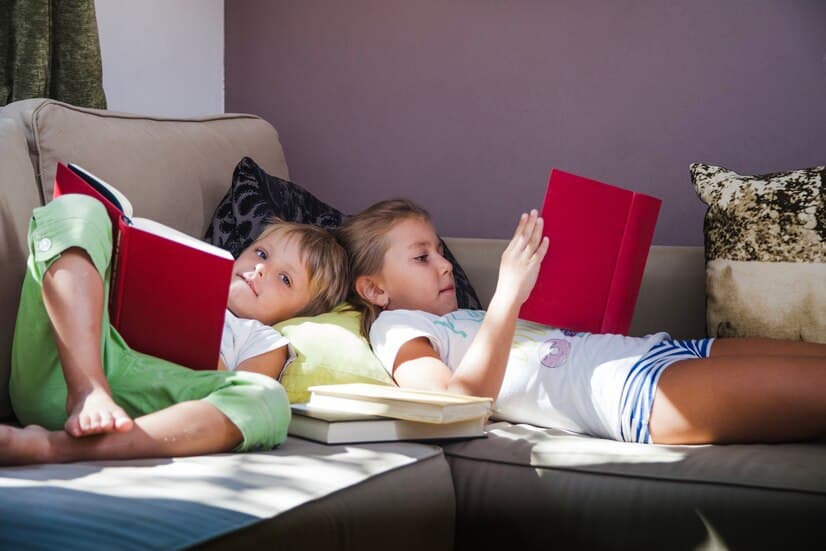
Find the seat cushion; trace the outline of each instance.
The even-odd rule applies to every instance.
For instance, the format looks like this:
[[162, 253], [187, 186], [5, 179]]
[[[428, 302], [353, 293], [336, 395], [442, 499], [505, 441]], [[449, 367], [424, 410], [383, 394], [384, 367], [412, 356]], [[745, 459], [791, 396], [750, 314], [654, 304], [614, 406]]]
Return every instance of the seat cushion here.
[[[777, 445], [665, 446], [618, 442], [525, 425], [491, 424], [488, 438], [453, 443], [444, 447], [454, 476], [457, 506], [457, 550], [481, 544], [477, 535], [482, 531], [514, 546], [533, 548], [557, 546], [577, 548], [672, 548], [677, 541], [681, 549], [721, 543], [732, 548], [794, 547], [806, 541], [824, 541], [826, 530], [826, 443], [802, 443]], [[497, 530], [482, 530], [486, 526], [496, 526]]]
[[[396, 443], [349, 446], [327, 446], [291, 437], [280, 447], [267, 453], [225, 454], [174, 459], [91, 462], [0, 469], [0, 549], [182, 549], [196, 545], [231, 546], [243, 542], [244, 546], [277, 545], [292, 549], [337, 548], [342, 541], [354, 549], [388, 549], [399, 537], [427, 549], [451, 549], [453, 541], [454, 505], [450, 473], [440, 448], [422, 444]], [[415, 528], [423, 524], [433, 527], [426, 531]]]

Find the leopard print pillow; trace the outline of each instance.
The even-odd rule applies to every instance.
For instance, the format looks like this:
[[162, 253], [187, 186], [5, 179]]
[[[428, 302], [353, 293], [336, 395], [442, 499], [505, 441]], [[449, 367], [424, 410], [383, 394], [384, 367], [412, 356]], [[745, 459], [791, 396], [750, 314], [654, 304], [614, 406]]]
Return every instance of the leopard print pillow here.
[[[236, 257], [259, 235], [270, 219], [274, 217], [293, 222], [314, 224], [330, 230], [340, 226], [347, 215], [325, 203], [297, 184], [269, 175], [250, 158], [245, 156], [234, 169], [230, 188], [217, 207], [210, 225], [205, 233], [205, 240], [229, 251]], [[453, 264], [457, 299], [460, 308], [480, 309], [481, 304], [464, 271], [443, 241], [445, 258]]]
[[806, 169], [752, 176], [743, 176], [725, 168], [703, 164], [691, 164], [690, 169], [693, 183], [699, 197], [708, 207], [704, 226], [706, 261], [707, 327], [710, 337], [755, 336], [819, 342], [826, 342], [826, 167], [820, 166]]

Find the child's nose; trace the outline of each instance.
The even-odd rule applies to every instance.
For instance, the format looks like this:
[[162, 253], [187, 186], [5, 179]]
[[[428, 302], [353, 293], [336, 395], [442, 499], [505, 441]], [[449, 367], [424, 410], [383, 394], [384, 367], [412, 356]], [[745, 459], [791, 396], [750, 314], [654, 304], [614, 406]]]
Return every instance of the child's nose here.
[[264, 263], [259, 263], [254, 266], [252, 270], [246, 272], [246, 276], [251, 279], [262, 278], [264, 275]]

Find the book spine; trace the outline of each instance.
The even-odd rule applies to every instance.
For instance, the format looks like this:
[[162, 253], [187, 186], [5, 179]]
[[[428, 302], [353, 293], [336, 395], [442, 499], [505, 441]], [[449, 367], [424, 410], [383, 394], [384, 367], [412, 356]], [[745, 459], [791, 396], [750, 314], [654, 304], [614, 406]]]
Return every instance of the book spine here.
[[632, 319], [661, 203], [659, 199], [639, 194], [634, 194], [628, 214], [606, 304], [600, 333], [628, 334]]
[[111, 280], [109, 296], [109, 303], [110, 321], [114, 328], [120, 331], [122, 319], [124, 298], [126, 285], [125, 280], [126, 269], [125, 264], [128, 258], [129, 229], [129, 223], [127, 217], [122, 217], [118, 224], [118, 231], [115, 232], [111, 264], [112, 268]]

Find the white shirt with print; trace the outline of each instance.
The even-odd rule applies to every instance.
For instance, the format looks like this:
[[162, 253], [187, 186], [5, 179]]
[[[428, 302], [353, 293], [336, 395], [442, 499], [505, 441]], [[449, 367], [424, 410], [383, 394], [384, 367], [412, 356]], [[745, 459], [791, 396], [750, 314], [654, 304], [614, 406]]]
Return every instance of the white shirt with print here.
[[[508, 421], [557, 428], [620, 440], [620, 398], [625, 380], [636, 361], [651, 348], [669, 337], [666, 332], [643, 337], [628, 337], [620, 335], [581, 333], [558, 329], [518, 319], [503, 384], [494, 405], [494, 417]], [[453, 371], [457, 368], [480, 328], [485, 311], [460, 309], [444, 316], [438, 316], [421, 311], [395, 310], [382, 312], [371, 328], [370, 341], [375, 353], [390, 374], [397, 354], [402, 345], [415, 338], [426, 337], [447, 366]]]

